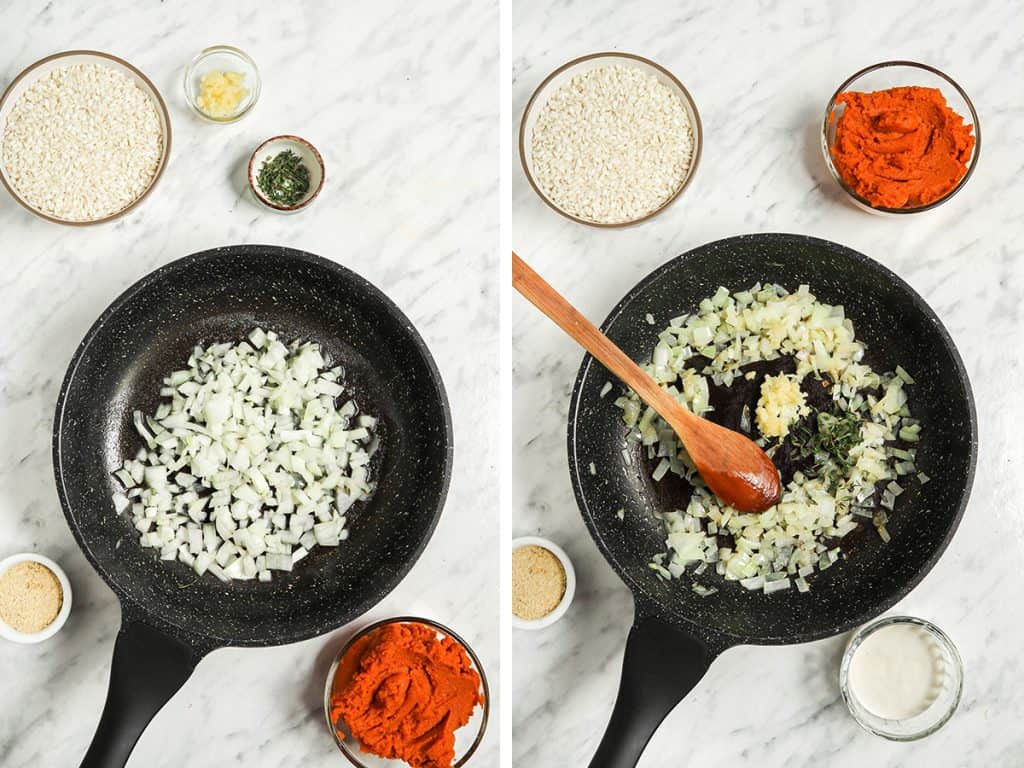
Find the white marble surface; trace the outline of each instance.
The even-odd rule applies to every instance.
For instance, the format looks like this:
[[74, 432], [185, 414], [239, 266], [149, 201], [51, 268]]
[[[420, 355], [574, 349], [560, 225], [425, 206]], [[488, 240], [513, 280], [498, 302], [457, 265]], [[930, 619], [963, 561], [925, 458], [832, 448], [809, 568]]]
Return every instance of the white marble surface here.
[[[270, 243], [298, 247], [341, 261], [383, 289], [407, 313], [425, 338], [440, 367], [454, 411], [455, 471], [445, 512], [425, 554], [401, 585], [364, 620], [411, 612], [433, 617], [462, 632], [480, 654], [495, 686], [498, 672], [496, 494], [496, 445], [487, 405], [497, 390], [496, 304], [498, 75], [496, 3], [443, 0], [423, 8], [394, 0], [366, 4], [184, 1], [147, 3], [112, 0], [94, 3], [0, 3], [0, 25], [6, 31], [0, 51], [0, 81], [7, 82], [35, 59], [66, 48], [95, 48], [123, 56], [148, 74], [169, 101], [174, 130], [171, 164], [155, 192], [139, 209], [115, 224], [78, 230], [32, 218], [5, 193], [0, 196], [0, 434], [0, 556], [23, 550], [43, 551], [63, 564], [74, 586], [74, 611], [58, 638], [35, 648], [0, 642], [0, 765], [7, 768], [75, 766], [86, 749], [102, 707], [119, 615], [116, 600], [79, 552], [65, 524], [54, 489], [50, 456], [51, 415], [65, 367], [87, 327], [114, 297], [147, 271], [186, 254], [227, 243]], [[293, 646], [256, 650], [224, 650], [212, 653], [145, 732], [129, 764], [137, 768], [269, 766], [280, 768], [345, 765], [322, 722], [321, 695], [327, 662], [351, 628]], [[244, 190], [244, 163], [252, 149], [268, 135], [296, 132], [320, 147], [329, 169], [325, 190], [312, 209], [296, 217], [282, 217], [259, 208]], [[187, 111], [180, 82], [184, 65], [200, 48], [217, 43], [234, 43], [253, 55], [263, 74], [263, 96], [252, 114], [230, 127], [202, 123]], [[472, 765], [497, 766], [496, 726]]]
[[[858, 249], [896, 270], [927, 298], [954, 336], [972, 379], [979, 413], [981, 446], [974, 492], [962, 525], [943, 560], [896, 609], [930, 618], [948, 631], [963, 654], [967, 682], [960, 711], [940, 733], [915, 744], [893, 744], [859, 731], [839, 697], [836, 672], [845, 637], [792, 647], [745, 647], [726, 651], [691, 695], [669, 715], [648, 748], [640, 766], [937, 766], [1024, 766], [1023, 701], [1020, 654], [1024, 609], [1018, 584], [1024, 547], [1021, 406], [1017, 383], [1022, 372], [1024, 241], [1024, 104], [1021, 17], [1013, 4], [940, 2], [914, 6], [888, 2], [832, 3], [592, 2], [563, 2], [519, 2], [508, 16], [513, 107], [509, 119], [517, 123], [531, 91], [548, 72], [573, 57], [608, 48], [648, 55], [675, 72], [695, 96], [705, 127], [704, 155], [696, 178], [682, 200], [653, 222], [623, 231], [597, 231], [560, 218], [539, 201], [512, 160], [513, 246], [598, 322], [632, 284], [666, 260], [701, 243], [744, 232], [789, 231], [825, 237]], [[630, 595], [592, 544], [575, 506], [566, 467], [565, 425], [569, 393], [582, 354], [561, 332], [517, 296], [509, 299], [514, 367], [514, 534], [543, 533], [563, 545], [574, 559], [578, 577], [577, 600], [564, 621], [544, 632], [515, 634], [509, 648], [515, 663], [508, 695], [512, 711], [514, 764], [538, 768], [586, 765], [601, 736], [613, 701], [631, 609]], [[826, 101], [839, 83], [862, 66], [891, 58], [922, 59], [950, 72], [971, 95], [981, 116], [983, 145], [979, 169], [959, 198], [930, 213], [891, 221], [865, 214], [843, 201], [823, 165], [816, 132]]]

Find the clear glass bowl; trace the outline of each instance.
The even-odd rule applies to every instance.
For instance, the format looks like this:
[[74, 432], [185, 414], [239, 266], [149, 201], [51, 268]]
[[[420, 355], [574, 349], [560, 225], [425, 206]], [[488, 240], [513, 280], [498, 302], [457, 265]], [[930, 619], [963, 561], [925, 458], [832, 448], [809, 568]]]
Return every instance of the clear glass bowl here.
[[431, 627], [441, 636], [446, 636], [456, 641], [465, 650], [481, 680], [483, 704], [475, 709], [469, 722], [455, 732], [455, 759], [452, 768], [459, 768], [466, 765], [481, 743], [487, 726], [490, 700], [488, 682], [479, 659], [471, 647], [459, 636], [450, 629], [439, 623], [429, 619], [405, 616], [377, 622], [366, 627], [349, 640], [341, 650], [330, 668], [325, 685], [324, 708], [327, 724], [341, 753], [357, 768], [407, 768], [407, 764], [400, 760], [383, 758], [361, 751], [358, 741], [352, 737], [344, 723], [339, 723], [341, 730], [332, 722], [330, 712], [332, 694], [336, 686], [344, 685], [355, 668], [354, 659], [351, 665], [342, 665], [349, 651], [359, 646], [365, 648], [368, 638], [379, 629], [395, 623], [415, 623]]
[[[195, 113], [203, 119], [211, 122], [223, 124], [235, 122], [249, 113], [258, 101], [261, 89], [261, 81], [258, 69], [253, 59], [240, 49], [225, 44], [206, 48], [195, 56], [186, 69], [184, 77], [184, 88], [187, 101]], [[200, 94], [202, 76], [211, 71], [237, 72], [244, 75], [243, 85], [249, 92], [232, 115], [221, 117], [215, 117], [207, 114], [198, 106], [197, 101]]]
[[[981, 149], [981, 136], [979, 118], [971, 101], [964, 90], [950, 77], [934, 67], [911, 61], [887, 61], [867, 67], [855, 73], [838, 87], [826, 107], [821, 132], [821, 144], [825, 162], [832, 176], [857, 207], [869, 212], [882, 215], [902, 215], [922, 212], [937, 207], [951, 198], [964, 187], [976, 168]], [[941, 198], [926, 205], [910, 208], [890, 208], [874, 206], [848, 186], [834, 165], [831, 151], [835, 143], [837, 122], [845, 106], [836, 103], [840, 95], [848, 91], [873, 92], [901, 86], [916, 86], [940, 89], [950, 108], [972, 123], [975, 142], [971, 159], [965, 173], [954, 188]]]
[[[591, 54], [567, 62], [547, 76], [533, 93], [524, 111], [519, 132], [519, 152], [522, 167], [531, 186], [537, 194], [547, 205], [560, 214], [579, 223], [600, 228], [619, 228], [631, 226], [649, 220], [663, 211], [679, 198], [692, 181], [698, 167], [702, 149], [702, 126], [695, 102], [680, 80], [662, 66], [646, 58], [632, 54], [612, 51]], [[576, 216], [564, 210], [543, 192], [533, 173], [532, 148], [532, 136], [537, 117], [552, 95], [564, 84], [577, 75], [590, 70], [608, 66], [615, 64], [635, 68], [652, 75], [676, 93], [689, 117], [693, 133], [693, 152], [687, 175], [671, 196], [656, 209], [632, 220], [611, 223], [594, 221]]]
[[[840, 669], [840, 690], [850, 712], [861, 727], [874, 734], [895, 741], [913, 741], [934, 733], [952, 717], [960, 702], [963, 684], [963, 665], [956, 647], [944, 632], [926, 620], [908, 616], [890, 616], [878, 620], [859, 629], [850, 640], [842, 659]], [[937, 686], [935, 697], [924, 710], [909, 718], [897, 720], [882, 718], [872, 712], [857, 698], [856, 693], [850, 686], [849, 676], [851, 663], [858, 648], [873, 633], [886, 627], [899, 624], [910, 625], [926, 633], [933, 642], [938, 664], [941, 668], [941, 678]]]

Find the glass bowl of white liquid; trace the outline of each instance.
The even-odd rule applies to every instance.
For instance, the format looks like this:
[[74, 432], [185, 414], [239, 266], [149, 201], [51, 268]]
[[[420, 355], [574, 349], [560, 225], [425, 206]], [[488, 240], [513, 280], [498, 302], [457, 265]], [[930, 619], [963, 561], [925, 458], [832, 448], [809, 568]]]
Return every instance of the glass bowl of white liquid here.
[[956, 647], [944, 632], [928, 621], [910, 616], [889, 616], [862, 627], [850, 640], [840, 665], [840, 691], [852, 715], [865, 730], [891, 740], [911, 741], [933, 734], [948, 721], [959, 705], [963, 683], [963, 665]]

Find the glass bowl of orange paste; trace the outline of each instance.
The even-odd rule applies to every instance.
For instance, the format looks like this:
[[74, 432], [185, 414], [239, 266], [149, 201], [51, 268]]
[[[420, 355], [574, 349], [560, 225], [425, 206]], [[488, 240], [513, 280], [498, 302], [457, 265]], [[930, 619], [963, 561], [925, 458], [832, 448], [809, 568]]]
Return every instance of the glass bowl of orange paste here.
[[869, 212], [887, 215], [901, 215], [929, 210], [949, 200], [964, 187], [977, 165], [981, 144], [979, 118], [967, 94], [952, 78], [931, 66], [909, 61], [887, 61], [862, 69], [840, 84], [826, 107], [821, 134], [822, 149], [829, 172], [855, 205]]
[[478, 657], [469, 645], [452, 630], [432, 620], [414, 617], [398, 617], [371, 624], [351, 638], [336, 657], [327, 676], [324, 701], [327, 723], [342, 754], [357, 768], [458, 768], [467, 764], [483, 739], [489, 715], [489, 687]]

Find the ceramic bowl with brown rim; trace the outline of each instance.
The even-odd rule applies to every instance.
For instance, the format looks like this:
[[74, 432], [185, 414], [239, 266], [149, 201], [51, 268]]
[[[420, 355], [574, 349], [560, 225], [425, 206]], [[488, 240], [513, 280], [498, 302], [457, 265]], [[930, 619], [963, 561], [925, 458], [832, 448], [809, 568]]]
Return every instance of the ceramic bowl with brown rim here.
[[[133, 65], [120, 58], [104, 52], [89, 50], [72, 50], [53, 54], [34, 63], [21, 72], [10, 84], [0, 98], [0, 181], [16, 201], [31, 212], [48, 221], [66, 225], [81, 226], [104, 223], [120, 218], [136, 207], [147, 198], [161, 177], [168, 161], [171, 145], [171, 122], [165, 102], [158, 90], [149, 78]], [[92, 64], [108, 67], [130, 78], [153, 102], [162, 132], [160, 157], [155, 171], [142, 192], [128, 204], [115, 211], [95, 218], [83, 219], [62, 218], [48, 213], [24, 198], [9, 175], [2, 148], [2, 140], [10, 113], [22, 95], [42, 78], [55, 70], [78, 64]]]
[[[702, 147], [702, 126], [695, 102], [681, 81], [667, 69], [653, 61], [637, 55], [623, 52], [600, 52], [577, 58], [562, 65], [546, 77], [533, 93], [524, 111], [519, 131], [519, 151], [522, 167], [532, 188], [547, 205], [560, 214], [579, 223], [602, 228], [621, 228], [649, 220], [663, 211], [679, 198], [692, 181], [699, 163]], [[575, 77], [589, 71], [615, 65], [624, 66], [653, 76], [678, 98], [688, 118], [692, 132], [692, 147], [687, 169], [673, 191], [655, 207], [623, 220], [607, 221], [591, 219], [569, 212], [552, 197], [538, 180], [535, 170], [533, 151], [534, 129], [539, 117], [554, 94]]]
[[[258, 202], [270, 209], [280, 213], [295, 213], [307, 209], [321, 192], [325, 178], [325, 168], [323, 158], [317, 149], [309, 142], [297, 136], [291, 135], [279, 135], [266, 140], [253, 151], [248, 164], [248, 184]], [[307, 191], [294, 204], [284, 205], [272, 200], [258, 182], [263, 163], [270, 161], [286, 150], [290, 150], [297, 155], [310, 174]]]

